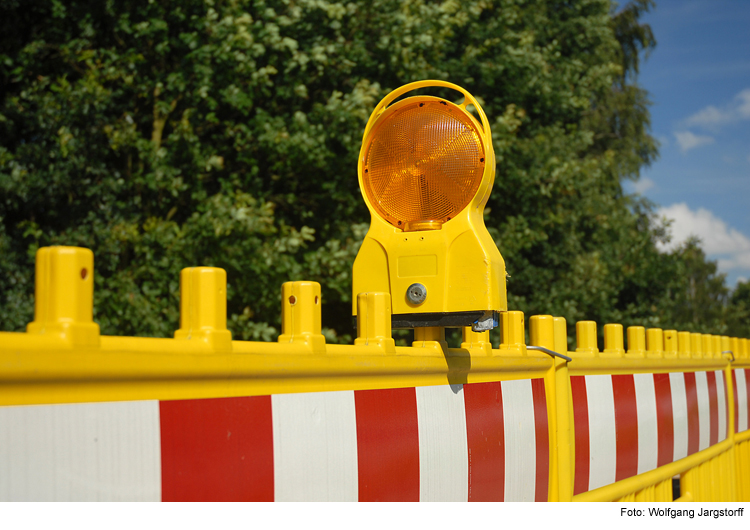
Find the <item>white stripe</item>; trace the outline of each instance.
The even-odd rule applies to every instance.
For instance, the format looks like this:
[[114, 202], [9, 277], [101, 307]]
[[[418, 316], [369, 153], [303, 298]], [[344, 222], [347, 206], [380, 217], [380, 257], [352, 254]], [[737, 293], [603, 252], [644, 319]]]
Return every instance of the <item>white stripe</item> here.
[[585, 375], [587, 395], [590, 446], [589, 483], [589, 491], [615, 482], [616, 472], [616, 436], [612, 379], [610, 375]]
[[501, 382], [503, 406], [505, 446], [505, 480], [504, 484], [505, 501], [535, 501], [536, 471], [536, 444], [534, 406], [531, 380], [524, 380], [505, 381]]
[[706, 372], [696, 372], [695, 374], [697, 399], [698, 405], [699, 433], [699, 451], [708, 448], [710, 444], [710, 411], [707, 378]]
[[738, 409], [738, 425], [735, 427], [737, 432], [741, 432], [748, 429], [748, 412], [747, 389], [747, 383], [744, 369], [734, 369], [737, 386], [735, 390], [736, 398], [736, 402]]
[[420, 501], [468, 501], [468, 453], [465, 408], [463, 384], [422, 387], [416, 387], [420, 468]]
[[724, 375], [722, 370], [715, 371], [717, 395], [718, 407], [718, 441], [720, 442], [726, 439], [727, 429], [727, 408], [724, 384]]
[[356, 417], [353, 391], [306, 393], [272, 395], [274, 468], [274, 481], [275, 501], [358, 501], [358, 483]]
[[669, 373], [670, 386], [672, 402], [674, 445], [673, 462], [688, 456], [688, 423], [687, 404], [685, 380], [685, 374], [681, 372]]
[[161, 467], [159, 405], [157, 401], [135, 401], [131, 402], [117, 402], [0, 407], [0, 501], [161, 501]]
[[637, 407], [638, 445], [638, 461], [637, 474], [656, 469], [658, 460], [658, 434], [654, 374], [634, 374], [635, 395]]

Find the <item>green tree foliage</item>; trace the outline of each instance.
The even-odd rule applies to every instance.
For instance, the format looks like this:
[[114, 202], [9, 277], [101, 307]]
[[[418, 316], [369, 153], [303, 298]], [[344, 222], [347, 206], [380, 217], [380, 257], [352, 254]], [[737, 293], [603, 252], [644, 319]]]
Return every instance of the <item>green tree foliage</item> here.
[[324, 322], [330, 340], [350, 340], [351, 265], [369, 221], [357, 184], [356, 162], [364, 125], [376, 102], [391, 90], [410, 81], [435, 78], [462, 84], [479, 98], [491, 121], [498, 164], [496, 183], [486, 213], [487, 224], [508, 264], [510, 307], [532, 313], [554, 313], [569, 319], [679, 326], [682, 315], [673, 310], [682, 256], [659, 253], [654, 243], [664, 237], [664, 228], [653, 223], [649, 204], [623, 195], [621, 180], [638, 178], [639, 169], [656, 158], [657, 144], [649, 134], [648, 94], [636, 84], [639, 55], [655, 46], [652, 33], [639, 19], [653, 2], [638, 0], [620, 8], [606, 0], [466, 1], [185, 0], [175, 3], [162, 1], [0, 0], [0, 329], [21, 330], [33, 316], [33, 255], [40, 246], [59, 244], [86, 246], [94, 250], [96, 263], [95, 316], [105, 334], [170, 336], [178, 324], [178, 270], [189, 265], [217, 265], [227, 269], [229, 326], [236, 338], [272, 340], [278, 331], [281, 282], [296, 279], [313, 279], [323, 284]]
[[732, 294], [729, 301], [727, 319], [727, 331], [730, 336], [750, 338], [750, 280], [743, 282], [739, 282]]
[[704, 252], [700, 247], [700, 240], [690, 239], [675, 251], [677, 267], [673, 279], [668, 282], [668, 295], [672, 309], [674, 321], [679, 322], [684, 330], [696, 332], [726, 333], [726, 315], [729, 290], [725, 284], [725, 275], [718, 273], [717, 263], [707, 260]]

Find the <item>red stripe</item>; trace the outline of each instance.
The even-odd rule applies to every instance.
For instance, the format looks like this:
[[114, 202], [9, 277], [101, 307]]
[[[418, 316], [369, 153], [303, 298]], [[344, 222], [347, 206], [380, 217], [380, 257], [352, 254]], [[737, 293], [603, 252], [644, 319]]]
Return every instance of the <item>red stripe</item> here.
[[654, 374], [654, 380], [657, 420], [658, 453], [657, 458], [657, 466], [662, 466], [672, 462], [674, 450], [674, 424], [670, 381], [668, 373], [661, 373], [659, 374]]
[[638, 464], [638, 439], [637, 406], [633, 374], [624, 375], [612, 375], [616, 437], [616, 450], [617, 454], [616, 469], [616, 481], [623, 480], [637, 474]]
[[162, 477], [162, 501], [274, 501], [273, 442], [271, 396], [246, 397], [168, 401], [160, 402]]
[[716, 384], [716, 376], [715, 372], [711, 371], [706, 373], [709, 401], [709, 445], [715, 445], [718, 441], [718, 398]]
[[536, 460], [536, 477], [535, 502], [545, 502], [548, 500], [549, 482], [549, 432], [545, 388], [543, 378], [531, 379], [534, 406], [535, 424]]
[[698, 402], [696, 384], [695, 373], [691, 372], [684, 373], [686, 397], [687, 409], [688, 437], [688, 455], [696, 453], [699, 449], [699, 438], [700, 434]]
[[[737, 401], [734, 408], [734, 429], [736, 433], [739, 425], [739, 410], [738, 401]], [[733, 392], [736, 396], [738, 391], [737, 385], [736, 370], [731, 370], [733, 385]]]
[[466, 414], [467, 438], [469, 465], [468, 482], [468, 501], [486, 501], [495, 502], [504, 500], [505, 461], [504, 421], [501, 382], [464, 384], [464, 395]]
[[354, 391], [357, 423], [358, 473], [359, 501], [419, 501], [420, 486], [418, 422], [417, 417], [416, 392], [413, 388]]
[[575, 470], [574, 495], [588, 491], [589, 487], [589, 426], [586, 385], [584, 376], [571, 376], [570, 378], [574, 418], [575, 444]]

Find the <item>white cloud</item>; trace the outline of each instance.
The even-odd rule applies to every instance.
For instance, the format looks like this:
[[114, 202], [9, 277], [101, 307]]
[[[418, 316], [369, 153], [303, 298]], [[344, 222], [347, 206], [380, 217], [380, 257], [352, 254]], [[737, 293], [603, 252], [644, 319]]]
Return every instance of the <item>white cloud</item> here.
[[700, 126], [711, 129], [714, 129], [719, 126], [732, 121], [732, 114], [727, 111], [720, 110], [714, 106], [710, 105], [685, 120], [685, 125], [690, 126]]
[[745, 89], [736, 96], [736, 98], [739, 102], [737, 110], [738, 110], [738, 113], [742, 119], [750, 119], [750, 89]]
[[651, 189], [656, 185], [654, 181], [646, 177], [642, 177], [632, 185], [635, 192], [642, 195], [643, 194], [650, 189]]
[[700, 146], [714, 143], [714, 138], [710, 136], [706, 136], [696, 135], [689, 131], [674, 133], [676, 139], [682, 152], [685, 153], [690, 150]]
[[711, 212], [703, 208], [693, 211], [684, 202], [657, 209], [657, 215], [673, 220], [671, 227], [672, 240], [666, 245], [659, 244], [660, 250], [667, 251], [672, 250], [692, 236], [700, 238], [702, 248], [710, 258], [718, 261], [718, 267], [721, 272], [737, 269], [750, 271], [750, 238], [737, 230], [728, 226], [723, 220], [717, 217]]
[[750, 87], [740, 92], [734, 97], [732, 102], [720, 108], [710, 105], [699, 111], [685, 120], [684, 125], [690, 127], [695, 126], [704, 128], [709, 130], [716, 131], [722, 126], [726, 124], [742, 120], [750, 119]]

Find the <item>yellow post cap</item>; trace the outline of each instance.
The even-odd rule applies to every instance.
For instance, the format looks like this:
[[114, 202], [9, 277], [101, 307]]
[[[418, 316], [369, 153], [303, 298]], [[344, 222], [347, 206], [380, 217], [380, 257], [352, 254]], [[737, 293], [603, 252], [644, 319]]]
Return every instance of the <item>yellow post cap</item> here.
[[226, 293], [226, 271], [220, 268], [210, 267], [191, 267], [182, 269], [180, 276], [180, 327], [174, 334], [174, 339], [201, 341], [209, 345], [212, 349], [223, 351], [232, 348], [232, 338], [231, 333], [226, 327], [226, 306], [227, 302]]
[[53, 336], [70, 341], [74, 346], [98, 346], [100, 342], [100, 334], [99, 325], [93, 322], [93, 292], [94, 274], [93, 253], [88, 249], [76, 247], [55, 246], [40, 248], [36, 254], [35, 302], [35, 320], [27, 325], [27, 332], [31, 334]]
[[628, 345], [627, 355], [632, 356], [641, 357], [645, 356], [646, 349], [645, 330], [644, 326], [631, 326], [627, 328], [627, 347]]
[[390, 294], [381, 292], [367, 292], [358, 294], [357, 301], [358, 306], [357, 319], [357, 337], [354, 345], [378, 345], [387, 353], [395, 353], [395, 342], [392, 337], [391, 322], [391, 307]]
[[604, 325], [604, 349], [603, 353], [609, 355], [621, 356], [625, 353], [624, 346], [624, 330], [622, 324], [616, 323], [613, 323]]
[[576, 353], [592, 356], [597, 356], [599, 352], [598, 348], [597, 333], [597, 324], [593, 321], [578, 321], [576, 324], [576, 338], [577, 344]]
[[300, 342], [308, 345], [312, 353], [322, 353], [326, 352], [325, 339], [321, 332], [321, 308], [322, 304], [320, 283], [308, 281], [297, 281], [295, 282], [285, 282], [282, 286], [282, 332], [278, 339], [279, 343], [292, 342]]

